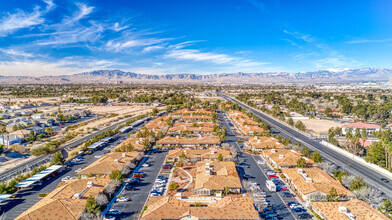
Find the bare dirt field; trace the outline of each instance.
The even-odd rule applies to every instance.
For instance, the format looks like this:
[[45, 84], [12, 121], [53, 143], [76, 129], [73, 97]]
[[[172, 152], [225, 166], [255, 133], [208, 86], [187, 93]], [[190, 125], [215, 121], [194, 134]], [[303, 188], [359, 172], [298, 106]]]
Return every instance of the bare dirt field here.
[[[312, 131], [318, 134], [326, 134], [328, 133], [328, 129], [332, 127], [341, 127], [345, 124], [337, 122], [336, 121], [319, 119], [309, 119], [307, 120], [301, 120], [305, 125], [307, 129]], [[299, 120], [294, 120], [294, 122], [295, 122]]]

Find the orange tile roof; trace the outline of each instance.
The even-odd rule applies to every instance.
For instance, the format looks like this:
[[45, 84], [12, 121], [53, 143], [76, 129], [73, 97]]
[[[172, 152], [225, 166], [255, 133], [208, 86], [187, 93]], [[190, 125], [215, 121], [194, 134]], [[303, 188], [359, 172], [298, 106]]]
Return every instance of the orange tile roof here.
[[343, 186], [338, 180], [336, 180], [322, 170], [318, 168], [312, 167], [314, 168], [301, 168], [307, 176], [312, 179], [312, 182], [308, 182], [297, 172], [300, 168], [288, 169], [282, 169], [282, 171], [285, 175], [289, 177], [290, 180], [294, 182], [300, 192], [305, 195], [317, 191], [328, 195], [332, 187], [336, 189], [338, 195], [354, 197], [354, 194]]
[[[282, 167], [289, 166], [296, 166], [298, 159], [303, 158], [302, 154], [296, 151], [292, 150], [279, 148], [280, 149], [266, 149], [262, 152], [264, 156], [267, 156], [278, 165]], [[308, 158], [304, 157], [308, 165], [311, 166], [314, 164], [314, 161]]]
[[250, 133], [251, 132], [256, 133], [260, 133], [264, 132], [264, 129], [257, 126], [249, 125], [245, 125], [247, 126], [240, 126], [238, 127], [240, 131], [241, 131], [246, 134]]
[[198, 156], [199, 154], [201, 159], [217, 159], [220, 154], [222, 154], [223, 158], [228, 158], [228, 159], [232, 158], [230, 151], [226, 150], [218, 149], [210, 148], [212, 149], [178, 149], [170, 150], [168, 153], [167, 158], [175, 158], [180, 156], [184, 152], [188, 159], [193, 158], [199, 158]]
[[[58, 187], [37, 203], [17, 217], [16, 219], [21, 220], [32, 220], [51, 219], [55, 220], [60, 219], [73, 220], [78, 219], [81, 215], [85, 208], [86, 203], [86, 199], [90, 196], [96, 197], [99, 193], [103, 191], [105, 187], [110, 183], [110, 179], [107, 175], [106, 177], [80, 179], [70, 180], [64, 183], [60, 183]], [[81, 193], [84, 192], [79, 199], [72, 197], [77, 193]], [[93, 182], [92, 186], [88, 188], [88, 184], [89, 180]]]
[[80, 175], [97, 174], [101, 174], [110, 175], [112, 171], [116, 170], [120, 170], [126, 165], [132, 161], [141, 153], [139, 152], [134, 151], [132, 152], [112, 152], [104, 155], [100, 158], [79, 172], [77, 173]]
[[115, 152], [116, 149], [120, 149], [123, 145], [132, 144], [133, 148], [134, 146], [134, 151], [143, 151], [144, 147], [143, 142], [144, 142], [144, 138], [128, 138], [122, 142], [117, 146], [110, 151]]
[[162, 116], [160, 117], [159, 117], [147, 123], [144, 127], [145, 128], [147, 128], [149, 130], [158, 130], [164, 127], [165, 125], [166, 127], [166, 122], [167, 118], [170, 118], [167, 116]]
[[212, 118], [211, 116], [203, 115], [194, 115], [190, 116], [184, 116], [180, 118], [186, 120], [191, 119], [202, 119], [211, 120]]
[[163, 219], [181, 219], [190, 216], [200, 219], [259, 219], [258, 213], [254, 208], [252, 199], [249, 197], [232, 197], [226, 196], [220, 200], [202, 207], [191, 207], [191, 203], [186, 202], [185, 200], [181, 200], [175, 197], [151, 197], [147, 204], [148, 207], [141, 218], [142, 220]]
[[170, 137], [166, 137], [156, 141], [157, 145], [169, 144], [176, 145], [176, 144], [181, 145], [196, 145], [201, 144], [199, 145], [208, 144], [213, 144], [217, 145], [220, 144], [220, 140], [219, 138], [209, 137], [191, 138]]
[[[193, 123], [189, 122], [177, 122], [173, 124], [173, 127], [183, 126], [188, 127], [192, 127], [193, 125]], [[215, 123], [211, 122], [196, 122], [198, 126], [207, 127], [212, 127], [216, 125]]]
[[180, 132], [184, 131], [199, 132], [211, 132], [209, 133], [213, 132], [213, 128], [211, 127], [201, 127], [185, 126], [177, 126], [169, 128], [168, 132], [178, 132], [176, 131]]
[[275, 148], [281, 148], [285, 146], [281, 143], [280, 143], [278, 139], [271, 137], [261, 136], [263, 137], [254, 136], [256, 137], [250, 137], [249, 140], [248, 140], [252, 147], [256, 149]]
[[201, 109], [193, 109], [183, 108], [185, 109], [181, 109], [175, 112], [174, 114], [190, 114], [194, 113], [199, 114], [212, 114], [212, 111], [211, 110]]
[[[231, 161], [200, 161], [196, 163], [196, 166], [195, 189], [200, 189], [204, 188], [212, 190], [224, 190], [225, 187], [234, 188], [241, 188], [241, 182], [236, 170], [235, 163]], [[211, 169], [211, 173], [209, 175], [206, 173], [207, 165]]]
[[313, 209], [317, 212], [322, 213], [323, 217], [329, 220], [335, 220], [348, 219], [345, 214], [339, 211], [339, 207], [345, 207], [354, 215], [356, 220], [382, 220], [382, 219], [386, 220], [390, 218], [388, 218], [377, 210], [365, 202], [357, 199], [354, 199], [349, 201], [343, 202], [312, 202], [311, 204]]

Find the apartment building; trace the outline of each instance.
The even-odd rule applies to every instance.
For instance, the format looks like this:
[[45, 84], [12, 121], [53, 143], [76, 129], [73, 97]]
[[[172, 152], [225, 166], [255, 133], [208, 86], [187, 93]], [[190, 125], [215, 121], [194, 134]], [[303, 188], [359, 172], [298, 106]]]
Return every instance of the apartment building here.
[[295, 192], [306, 201], [323, 201], [327, 200], [327, 196], [332, 188], [336, 189], [340, 201], [349, 200], [356, 198], [354, 194], [343, 186], [338, 180], [336, 180], [322, 170], [318, 168], [312, 167], [314, 168], [304, 168], [286, 169], [282, 169], [282, 172], [286, 178], [287, 185]]
[[191, 126], [187, 126], [181, 125], [183, 126], [174, 126], [169, 128], [168, 130], [168, 134], [172, 135], [181, 134], [187, 133], [195, 135], [212, 135], [213, 133], [213, 127], [196, 126], [196, 127]]
[[[182, 199], [179, 197], [158, 196], [156, 197], [150, 197], [150, 198], [146, 205], [147, 208], [141, 218], [142, 220], [169, 219], [188, 220], [203, 219], [207, 220], [212, 219], [230, 219], [253, 220], [260, 219], [257, 211], [255, 210], [252, 199], [249, 197], [226, 197], [219, 199], [213, 199], [199, 207], [194, 206], [196, 200], [190, 200]], [[200, 201], [206, 201], [205, 199]]]
[[360, 122], [356, 122], [354, 123], [349, 123], [342, 126], [342, 134], [345, 135], [350, 132], [353, 134], [355, 134], [356, 129], [359, 129], [361, 132], [364, 128], [365, 129], [367, 134], [370, 135], [371, 135], [373, 131], [379, 131], [381, 130], [381, 126], [379, 125], [367, 123]]
[[266, 161], [276, 168], [282, 169], [285, 168], [295, 168], [297, 164], [297, 162], [300, 158], [304, 158], [307, 165], [307, 167], [309, 167], [313, 166], [314, 162], [314, 161], [308, 158], [302, 156], [302, 154], [298, 152], [293, 150], [280, 148], [281, 149], [276, 149], [272, 148], [274, 149], [263, 150], [261, 154]]
[[352, 200], [343, 202], [311, 202], [312, 210], [318, 214], [321, 217], [326, 220], [338, 220], [344, 219], [367, 220], [388, 220], [388, 218], [377, 210], [365, 202], [357, 199]]
[[246, 143], [247, 147], [252, 150], [256, 151], [260, 151], [265, 149], [278, 148], [282, 148], [285, 146], [281, 143], [280, 143], [278, 139], [271, 137], [264, 136], [258, 137], [260, 136], [256, 136], [254, 137], [250, 137]]
[[210, 196], [217, 192], [223, 193], [226, 187], [227, 187], [231, 193], [240, 193], [242, 185], [235, 166], [235, 163], [231, 161], [201, 161], [196, 163], [195, 190], [196, 194], [201, 195]]
[[177, 146], [182, 147], [216, 147], [220, 146], [220, 138], [210, 137], [186, 138], [180, 137], [176, 136], [178, 137], [165, 137], [157, 141], [156, 144], [157, 146], [166, 147], [173, 147]]
[[[216, 148], [212, 148], [208, 149], [178, 149], [170, 150], [168, 153], [167, 158], [166, 156], [167, 161], [171, 161], [176, 162], [180, 160], [184, 160], [189, 163], [195, 163], [199, 161], [213, 161], [218, 160], [219, 155], [222, 155], [224, 161], [229, 161], [233, 159], [231, 154], [230, 151]], [[187, 156], [183, 159], [182, 157], [183, 155]]]
[[43, 198], [29, 209], [16, 218], [18, 220], [30, 220], [53, 219], [79, 219], [85, 208], [87, 199], [90, 196], [96, 197], [99, 193], [103, 191], [110, 181], [110, 177], [101, 177], [99, 178], [76, 179], [60, 183], [56, 189]]
[[131, 163], [136, 161], [136, 157], [141, 154], [139, 153], [141, 152], [132, 151], [134, 152], [113, 152], [103, 155], [102, 157], [95, 161], [87, 167], [77, 173], [84, 178], [86, 178], [88, 174], [95, 176], [96, 176], [100, 174], [106, 176], [106, 175], [110, 175], [114, 170], [120, 170], [127, 165]]

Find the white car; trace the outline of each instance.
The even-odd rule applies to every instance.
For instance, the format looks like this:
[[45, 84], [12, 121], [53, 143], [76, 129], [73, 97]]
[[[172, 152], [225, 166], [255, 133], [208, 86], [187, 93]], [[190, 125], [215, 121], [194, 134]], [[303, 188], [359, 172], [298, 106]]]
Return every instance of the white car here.
[[83, 169], [81, 168], [80, 168], [76, 170], [75, 169], [75, 173], [77, 173], [81, 171]]
[[69, 176], [67, 176], [63, 178], [60, 180], [63, 182], [70, 180], [71, 177]]
[[158, 180], [158, 179], [154, 182], [157, 183], [166, 183], [166, 180]]
[[96, 155], [95, 158], [99, 158], [103, 155], [99, 154], [101, 155]]
[[258, 160], [257, 163], [260, 164], [265, 164], [265, 162], [261, 160]]
[[159, 194], [155, 193], [151, 193], [150, 196], [161, 196]]
[[276, 175], [276, 172], [270, 171], [266, 173], [268, 177], [269, 176], [272, 175]]
[[301, 205], [297, 204], [294, 204], [290, 205], [290, 207], [291, 209], [296, 208], [303, 208]]
[[149, 167], [151, 165], [148, 163], [144, 163], [140, 166], [145, 167]]
[[130, 201], [130, 198], [126, 197], [120, 197], [119, 199], [118, 197], [116, 201], [119, 202], [123, 202]]

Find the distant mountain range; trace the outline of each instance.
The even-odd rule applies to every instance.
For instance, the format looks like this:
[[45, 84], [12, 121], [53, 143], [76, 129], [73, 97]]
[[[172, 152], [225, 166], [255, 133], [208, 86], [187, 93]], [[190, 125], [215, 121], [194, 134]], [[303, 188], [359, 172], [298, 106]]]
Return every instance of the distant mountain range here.
[[141, 74], [129, 72], [125, 72], [120, 70], [99, 70], [69, 75], [35, 77], [27, 76], [0, 76], [0, 84], [92, 84], [96, 84], [100, 83], [104, 84], [111, 83], [135, 84], [148, 83], [154, 84], [183, 83], [236, 84], [247, 84], [284, 83], [338, 83], [361, 82], [375, 82], [388, 81], [392, 74], [392, 69], [384, 68], [363, 68], [361, 69], [334, 69], [295, 73], [281, 72], [257, 73], [232, 73], [210, 74], [189, 74], [185, 73], [173, 74]]

